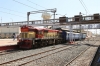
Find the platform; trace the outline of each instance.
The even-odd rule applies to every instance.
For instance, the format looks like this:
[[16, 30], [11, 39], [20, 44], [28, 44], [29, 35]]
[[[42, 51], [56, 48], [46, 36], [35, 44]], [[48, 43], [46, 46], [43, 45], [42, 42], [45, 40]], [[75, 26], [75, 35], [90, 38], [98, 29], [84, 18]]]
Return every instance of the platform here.
[[0, 39], [0, 46], [6, 46], [13, 45], [17, 45], [17, 40], [12, 41], [14, 40], [12, 39]]
[[18, 48], [17, 44], [17, 40], [12, 41], [14, 40], [12, 39], [0, 39], [0, 51], [8, 50], [17, 49]]

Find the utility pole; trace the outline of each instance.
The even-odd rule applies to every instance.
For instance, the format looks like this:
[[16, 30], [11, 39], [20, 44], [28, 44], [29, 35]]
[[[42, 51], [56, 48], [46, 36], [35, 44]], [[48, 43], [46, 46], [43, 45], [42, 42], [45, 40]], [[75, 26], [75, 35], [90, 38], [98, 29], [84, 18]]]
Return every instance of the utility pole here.
[[[56, 14], [56, 9], [53, 11], [54, 15], [54, 20], [53, 25], [55, 22], [55, 14], [56, 16], [55, 12]], [[52, 24], [52, 28], [53, 30], [53, 26]]]
[[[97, 28], [96, 29], [96, 38], [97, 36]], [[95, 25], [97, 26], [97, 24]]]
[[72, 24], [70, 24], [70, 34], [69, 34], [71, 38], [70, 39], [70, 43], [74, 42], [73, 41], [73, 30], [72, 32], [73, 28], [72, 30]]
[[[81, 12], [79, 12], [79, 22], [83, 21], [81, 20], [82, 16], [81, 18]], [[80, 24], [80, 45], [81, 43], [81, 22]]]
[[27, 12], [27, 25], [29, 25], [29, 18], [30, 12]]

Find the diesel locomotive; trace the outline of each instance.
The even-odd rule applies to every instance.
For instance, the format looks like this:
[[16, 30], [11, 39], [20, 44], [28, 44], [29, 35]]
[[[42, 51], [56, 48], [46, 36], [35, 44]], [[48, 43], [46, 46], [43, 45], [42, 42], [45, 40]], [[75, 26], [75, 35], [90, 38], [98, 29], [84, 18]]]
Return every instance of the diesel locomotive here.
[[63, 43], [65, 39], [66, 40], [67, 39], [63, 38], [61, 33], [63, 32], [59, 30], [55, 30], [43, 28], [35, 28], [31, 26], [28, 26], [24, 25], [26, 26], [21, 26], [21, 29], [20, 38], [17, 44], [19, 47], [20, 48], [30, 49], [30, 48], [42, 46], [56, 44]]

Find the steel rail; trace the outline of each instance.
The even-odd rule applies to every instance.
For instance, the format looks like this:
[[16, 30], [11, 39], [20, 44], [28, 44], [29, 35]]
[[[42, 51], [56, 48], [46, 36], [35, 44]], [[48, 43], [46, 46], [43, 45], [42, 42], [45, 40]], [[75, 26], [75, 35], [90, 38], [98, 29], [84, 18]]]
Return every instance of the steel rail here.
[[[62, 48], [67, 47], [68, 50], [68, 46], [64, 46], [62, 47], [56, 48], [42, 52], [35, 54], [24, 57], [13, 60], [6, 62], [0, 64], [1, 65], [7, 64], [18, 61], [19, 60], [20, 60], [34, 56], [36, 56], [40, 54], [41, 54], [55, 50]], [[31, 60], [30, 62], [32, 62]], [[72, 47], [72, 46], [71, 45], [71, 47]], [[56, 51], [56, 53], [57, 53], [57, 52]], [[54, 53], [53, 52], [53, 54], [54, 54]], [[42, 58], [43, 58], [43, 57], [42, 56]], [[28, 63], [29, 63], [29, 62], [28, 61]], [[26, 63], [25, 62], [25, 64], [26, 64]], [[23, 64], [22, 63], [22, 65], [23, 65]]]
[[[91, 47], [90, 45], [88, 48], [87, 48], [83, 51], [70, 61], [66, 64], [63, 66], [68, 66], [70, 64], [79, 57]], [[95, 41], [94, 45], [96, 43]]]
[[41, 57], [33, 60], [27, 62], [19, 65], [19, 66], [23, 66], [34, 61], [44, 58], [53, 54], [56, 54], [57, 53], [68, 49], [73, 47], [75, 46], [71, 46], [69, 47], [68, 47], [64, 49], [58, 51], [47, 55]]

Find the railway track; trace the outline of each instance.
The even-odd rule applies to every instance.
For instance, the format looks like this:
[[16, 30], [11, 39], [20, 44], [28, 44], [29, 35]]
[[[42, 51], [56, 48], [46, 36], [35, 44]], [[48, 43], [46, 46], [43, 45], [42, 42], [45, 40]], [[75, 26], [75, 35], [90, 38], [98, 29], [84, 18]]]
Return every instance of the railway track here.
[[[1, 66], [7, 65], [8, 64], [16, 63], [17, 62], [28, 58], [27, 58], [34, 57], [34, 56], [37, 56], [37, 55], [44, 54], [44, 53], [50, 52], [50, 51], [53, 51], [58, 49], [63, 48], [65, 49], [59, 50], [59, 51], [35, 59], [27, 62], [25, 62], [19, 65], [19, 66], [23, 66], [36, 60], [41, 59], [43, 58], [52, 55], [52, 54], [55, 54], [70, 48], [74, 46], [70, 46], [68, 47], [68, 46], [63, 46], [63, 47], [55, 48], [47, 51], [41, 52], [36, 54], [30, 55], [29, 56], [25, 56], [25, 57], [20, 58], [6, 62], [0, 64]], [[75, 45], [74, 45], [75, 46]], [[9, 54], [9, 53], [8, 54]]]
[[[64, 48], [66, 49], [63, 49], [54, 53], [41, 57], [27, 62], [19, 65], [19, 66], [23, 66], [27, 65], [27, 64], [35, 61], [40, 59], [44, 58], [53, 54], [55, 54], [68, 49], [69, 48]], [[76, 57], [73, 59], [77, 59], [75, 58], [79, 57], [79, 55], [80, 55], [86, 51], [88, 49], [90, 48], [88, 48], [84, 51], [83, 51]], [[74, 61], [74, 60], [70, 60], [73, 61]], [[67, 62], [70, 63], [72, 62]]]
[[0, 53], [0, 56], [3, 55], [14, 53], [24, 51], [22, 50], [9, 50], [5, 51], [1, 51]]
[[80, 56], [87, 50], [91, 47], [89, 47], [83, 51], [70, 61], [64, 66], [68, 66], [70, 64], [76, 59]]
[[68, 49], [74, 47], [72, 46], [70, 47], [68, 47], [64, 49], [58, 51], [47, 55], [41, 57], [33, 60], [27, 62], [19, 65], [19, 66], [23, 66], [34, 61], [44, 58], [53, 54], [55, 54]]
[[[24, 65], [33, 61], [43, 58], [48, 56], [62, 51], [70, 48], [74, 46], [64, 46], [62, 47], [56, 48], [46, 51], [35, 54], [24, 57], [13, 60], [6, 62], [0, 64], [0, 65], [4, 66], [3, 65], [11, 64], [15, 62], [20, 61], [24, 59], [25, 59], [36, 56], [42, 54], [49, 52], [48, 53], [51, 51], [54, 51], [60, 49], [61, 49], [63, 50], [60, 50], [56, 52], [49, 54], [46, 55], [36, 59], [23, 63], [18, 66], [20, 66]], [[61, 48], [65, 48], [63, 49]]]
[[[74, 58], [63, 66], [69, 66], [73, 61], [74, 63], [74, 59], [75, 60], [88, 50], [91, 46], [90, 46], [84, 50]], [[95, 41], [94, 45], [96, 43]]]

